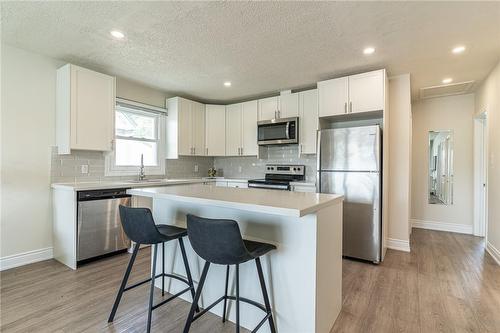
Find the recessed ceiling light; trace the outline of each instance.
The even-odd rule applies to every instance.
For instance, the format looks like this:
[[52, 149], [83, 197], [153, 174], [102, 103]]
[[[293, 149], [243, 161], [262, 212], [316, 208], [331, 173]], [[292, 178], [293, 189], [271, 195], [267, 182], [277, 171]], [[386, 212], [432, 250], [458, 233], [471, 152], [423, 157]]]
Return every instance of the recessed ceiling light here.
[[457, 46], [452, 49], [452, 53], [457, 54], [459, 54], [465, 51], [466, 47], [462, 45], [458, 46]]
[[446, 78], [442, 80], [443, 85], [444, 84], [448, 84], [452, 82], [454, 80], [451, 78]]
[[375, 52], [375, 48], [371, 47], [366, 47], [363, 51], [364, 54], [367, 55], [373, 54]]
[[224, 81], [224, 86], [226, 87], [230, 87], [231, 86], [231, 82], [230, 81], [226, 81], [225, 83]]
[[123, 39], [125, 36], [123, 32], [117, 30], [114, 30], [110, 31], [110, 34], [116, 39]]

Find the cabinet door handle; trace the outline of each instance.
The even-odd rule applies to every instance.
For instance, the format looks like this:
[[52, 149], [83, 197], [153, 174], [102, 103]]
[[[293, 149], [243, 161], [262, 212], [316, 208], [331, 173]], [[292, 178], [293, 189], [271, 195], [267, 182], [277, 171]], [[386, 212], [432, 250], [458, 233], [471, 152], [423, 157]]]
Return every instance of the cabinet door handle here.
[[347, 106], [347, 101], [346, 103], [345, 101], [344, 106], [345, 113], [348, 113]]
[[353, 111], [353, 108], [352, 101], [350, 101], [350, 113], [354, 112]]
[[274, 115], [275, 120], [277, 117], [277, 110], [275, 110]]
[[241, 147], [241, 151], [240, 149], [241, 152], [241, 155], [243, 155], [243, 147]]
[[208, 157], [208, 146], [206, 149], [206, 154]]

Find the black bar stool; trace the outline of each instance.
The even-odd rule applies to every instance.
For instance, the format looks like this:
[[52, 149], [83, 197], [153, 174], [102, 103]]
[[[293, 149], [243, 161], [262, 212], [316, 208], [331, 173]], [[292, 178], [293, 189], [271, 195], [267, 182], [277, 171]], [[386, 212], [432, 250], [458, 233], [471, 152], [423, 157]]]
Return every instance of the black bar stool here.
[[[146, 208], [133, 208], [121, 205], [119, 208], [122, 226], [127, 236], [136, 243], [118, 292], [112, 310], [107, 322], [112, 322], [114, 318], [121, 299], [124, 292], [151, 281], [147, 325], [147, 332], [150, 332], [151, 324], [152, 311], [190, 290], [195, 304], [195, 290], [189, 267], [182, 237], [187, 236], [187, 229], [169, 225], [156, 225], [153, 219], [150, 209]], [[153, 260], [151, 277], [147, 279], [129, 286], [126, 286], [130, 274], [140, 246], [142, 244], [153, 245]], [[174, 275], [165, 273], [165, 265], [164, 261], [165, 251], [165, 242], [178, 239], [186, 272], [187, 279]], [[165, 277], [173, 278], [186, 283], [188, 287], [153, 306], [154, 286], [155, 279], [160, 277], [162, 278], [162, 296], [164, 296], [164, 283]], [[162, 243], [162, 273], [156, 276], [156, 265], [158, 244]]]
[[[236, 332], [240, 332], [240, 325], [239, 321], [240, 317], [239, 306], [240, 301], [250, 304], [259, 308], [267, 314], [258, 324], [252, 332], [256, 332], [267, 320], [269, 323], [271, 332], [275, 333], [275, 327], [273, 319], [272, 312], [266, 288], [261, 263], [259, 257], [277, 248], [271, 244], [252, 241], [242, 239], [239, 227], [236, 221], [232, 220], [202, 218], [192, 215], [187, 215], [188, 237], [195, 252], [206, 261], [203, 269], [194, 300], [189, 313], [184, 329], [184, 333], [188, 332], [193, 321], [200, 317], [220, 302], [224, 301], [222, 321], [225, 322], [227, 300], [236, 300]], [[210, 263], [223, 265], [227, 265], [225, 283], [225, 294], [213, 303], [195, 315], [197, 306], [208, 271]], [[255, 260], [260, 284], [264, 301], [264, 305], [249, 299], [245, 298], [239, 296], [239, 264], [246, 262], [253, 259]], [[236, 296], [227, 296], [228, 290], [229, 269], [230, 265], [235, 265], [236, 285]]]

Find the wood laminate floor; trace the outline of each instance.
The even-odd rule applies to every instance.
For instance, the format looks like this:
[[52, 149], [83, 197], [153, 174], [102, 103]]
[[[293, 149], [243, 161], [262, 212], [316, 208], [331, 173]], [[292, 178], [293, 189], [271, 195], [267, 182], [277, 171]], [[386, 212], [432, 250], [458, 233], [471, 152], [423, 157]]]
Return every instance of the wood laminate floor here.
[[[343, 268], [343, 310], [331, 332], [500, 332], [500, 267], [483, 251], [483, 239], [465, 235], [415, 229], [411, 239], [412, 254], [388, 250], [386, 260], [379, 266], [344, 259]], [[108, 325], [107, 317], [129, 256], [124, 254], [87, 265], [75, 272], [52, 260], [41, 262], [1, 272], [0, 332], [143, 332], [145, 328], [148, 287], [146, 285], [125, 293], [114, 323]], [[153, 316], [153, 332], [181, 332], [190, 304], [181, 300], [174, 301], [155, 310]], [[234, 325], [230, 323], [222, 324], [219, 317], [209, 313], [193, 324], [192, 332], [234, 332]], [[141, 280], [149, 274], [150, 256], [149, 249], [142, 249], [138, 257], [131, 281]], [[157, 289], [157, 299], [162, 298]]]

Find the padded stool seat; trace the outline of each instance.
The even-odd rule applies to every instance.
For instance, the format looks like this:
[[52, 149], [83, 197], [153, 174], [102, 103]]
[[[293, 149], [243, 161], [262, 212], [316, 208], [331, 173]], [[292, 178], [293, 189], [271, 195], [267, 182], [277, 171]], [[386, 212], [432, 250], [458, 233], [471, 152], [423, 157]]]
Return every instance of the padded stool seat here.
[[158, 230], [161, 234], [165, 236], [165, 241], [176, 239], [187, 236], [187, 229], [175, 226], [169, 225], [157, 225]]
[[[244, 302], [258, 308], [264, 312], [265, 316], [251, 332], [256, 332], [268, 320], [271, 333], [275, 333], [275, 327], [270, 303], [266, 288], [260, 257], [277, 248], [272, 244], [243, 239], [237, 222], [233, 220], [204, 218], [192, 215], [187, 215], [188, 237], [195, 252], [206, 261], [199, 281], [197, 290], [183, 332], [188, 333], [192, 323], [220, 302], [223, 301], [223, 310], [222, 321], [225, 322], [228, 299], [236, 301], [236, 333], [240, 331], [240, 302]], [[217, 264], [226, 265], [225, 291], [224, 295], [195, 315], [198, 303], [207, 275], [210, 264]], [[264, 304], [239, 296], [239, 265], [250, 260], [255, 260], [260, 285]], [[228, 296], [229, 265], [235, 265], [235, 296]]]
[[[195, 291], [182, 237], [187, 236], [187, 229], [169, 225], [156, 225], [153, 219], [150, 209], [146, 208], [134, 208], [121, 205], [119, 208], [122, 226], [127, 236], [136, 243], [113, 306], [107, 322], [113, 322], [115, 315], [124, 292], [151, 281], [147, 325], [147, 332], [150, 333], [151, 325], [152, 311], [160, 306], [189, 291], [194, 299]], [[153, 249], [153, 256], [151, 277], [147, 279], [129, 286], [127, 286], [128, 279], [130, 274], [139, 249], [141, 244], [152, 245]], [[186, 273], [186, 279], [177, 275], [165, 273], [165, 242], [178, 240]], [[165, 277], [176, 279], [186, 284], [187, 288], [168, 298], [163, 300], [156, 304], [153, 304], [154, 288], [155, 279], [161, 277], [163, 298], [165, 291]], [[156, 264], [157, 260], [158, 244], [162, 244], [162, 273], [156, 276]]]
[[247, 260], [255, 259], [256, 258], [264, 255], [270, 251], [276, 249], [276, 246], [273, 245], [268, 243], [264, 243], [255, 241], [247, 240], [244, 239], [243, 241], [246, 248], [251, 257], [251, 258]]

